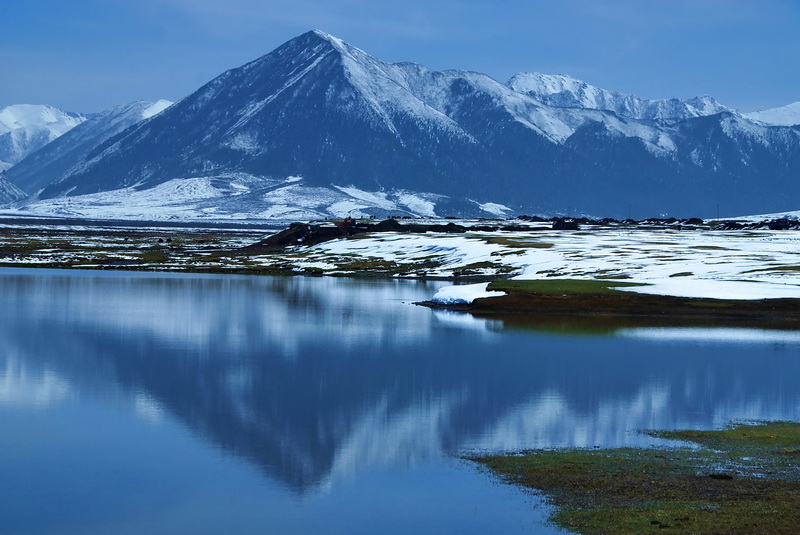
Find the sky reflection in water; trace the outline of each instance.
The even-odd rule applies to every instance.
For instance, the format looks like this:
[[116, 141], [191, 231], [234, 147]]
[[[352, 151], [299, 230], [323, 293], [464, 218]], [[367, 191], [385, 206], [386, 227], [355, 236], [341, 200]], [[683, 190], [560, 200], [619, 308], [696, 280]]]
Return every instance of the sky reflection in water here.
[[[187, 533], [220, 528], [211, 518], [228, 518], [242, 533], [266, 525], [297, 533], [322, 531], [333, 522], [345, 532], [386, 530], [390, 518], [397, 532], [501, 527], [507, 532], [548, 532], [535, 522], [529, 499], [509, 498], [515, 493], [449, 458], [474, 449], [519, 449], [537, 447], [647, 445], [655, 441], [635, 432], [644, 428], [718, 427], [733, 419], [797, 419], [800, 414], [798, 334], [750, 330], [623, 330], [612, 336], [572, 336], [505, 328], [502, 322], [415, 307], [411, 303], [429, 298], [442, 283], [406, 281], [359, 281], [331, 278], [272, 278], [4, 270], [0, 274], [0, 422], [7, 431], [0, 445], [0, 468], [13, 477], [0, 486], [0, 497], [17, 505], [10, 521], [22, 526], [42, 525], [40, 532], [67, 533], [101, 525], [119, 532], [180, 526]], [[33, 502], [53, 504], [59, 530], [35, 515]], [[463, 513], [469, 505], [474, 513], [470, 524]], [[90, 515], [85, 502], [100, 502]]]

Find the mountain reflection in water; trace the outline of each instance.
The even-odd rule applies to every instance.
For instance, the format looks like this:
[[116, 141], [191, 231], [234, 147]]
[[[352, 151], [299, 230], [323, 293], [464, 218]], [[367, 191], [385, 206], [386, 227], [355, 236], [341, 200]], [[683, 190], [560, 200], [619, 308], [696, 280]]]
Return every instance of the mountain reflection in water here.
[[217, 446], [260, 467], [268, 475], [300, 493], [337, 482], [374, 467], [420, 462], [473, 449], [519, 449], [536, 447], [646, 445], [655, 441], [636, 433], [639, 428], [717, 427], [733, 419], [796, 419], [800, 414], [798, 339], [788, 335], [779, 343], [766, 343], [758, 336], [733, 343], [704, 343], [696, 332], [688, 339], [672, 333], [626, 331], [617, 336], [568, 336], [504, 328], [503, 322], [412, 306], [412, 302], [428, 299], [442, 283], [407, 281], [363, 281], [334, 278], [202, 276], [8, 270], [0, 271], [0, 406], [43, 406], [76, 397], [119, 397], [144, 419], [174, 418]]

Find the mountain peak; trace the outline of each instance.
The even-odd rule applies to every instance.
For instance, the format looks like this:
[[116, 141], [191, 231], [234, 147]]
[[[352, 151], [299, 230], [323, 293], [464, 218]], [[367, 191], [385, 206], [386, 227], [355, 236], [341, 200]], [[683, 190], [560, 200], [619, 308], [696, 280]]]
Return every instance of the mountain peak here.
[[0, 134], [21, 128], [36, 127], [52, 127], [62, 133], [85, 120], [85, 117], [75, 113], [66, 112], [49, 105], [17, 104], [0, 109]]
[[329, 47], [343, 53], [349, 52], [355, 48], [339, 38], [319, 29], [315, 29], [304, 33], [286, 42], [275, 51], [286, 49], [294, 51], [298, 49], [318, 49], [321, 45]]
[[344, 41], [324, 31], [317, 29], [315, 29], [307, 33], [313, 34], [320, 38], [329, 42], [335, 45], [341, 46], [345, 45]]
[[29, 154], [37, 150], [87, 119], [79, 114], [67, 112], [48, 105], [17, 104], [0, 109], [0, 168], [8, 169]]

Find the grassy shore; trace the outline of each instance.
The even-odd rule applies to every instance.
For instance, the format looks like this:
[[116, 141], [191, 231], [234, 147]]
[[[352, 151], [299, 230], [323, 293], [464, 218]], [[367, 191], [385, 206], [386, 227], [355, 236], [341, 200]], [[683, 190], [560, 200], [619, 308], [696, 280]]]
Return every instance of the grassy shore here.
[[800, 532], [800, 424], [792, 422], [742, 424], [720, 431], [693, 431], [649, 432], [652, 436], [696, 443], [700, 448], [583, 450], [530, 451], [520, 454], [480, 456], [471, 458], [510, 482], [541, 491], [557, 507], [551, 522], [570, 531], [583, 534], [621, 534], [666, 533], [702, 535], [721, 534], [795, 534]]
[[498, 280], [489, 284], [487, 289], [503, 291], [506, 295], [479, 299], [470, 304], [448, 307], [470, 312], [479, 317], [504, 317], [521, 324], [527, 315], [530, 323], [537, 323], [537, 318], [551, 323], [554, 318], [590, 318], [593, 324], [600, 325], [604, 323], [628, 326], [673, 326], [677, 325], [708, 326], [755, 326], [788, 329], [800, 329], [800, 302], [796, 299], [760, 299], [750, 300], [691, 298], [647, 294], [621, 290], [618, 288], [642, 286], [631, 282], [612, 280], [545, 279], [541, 280]]

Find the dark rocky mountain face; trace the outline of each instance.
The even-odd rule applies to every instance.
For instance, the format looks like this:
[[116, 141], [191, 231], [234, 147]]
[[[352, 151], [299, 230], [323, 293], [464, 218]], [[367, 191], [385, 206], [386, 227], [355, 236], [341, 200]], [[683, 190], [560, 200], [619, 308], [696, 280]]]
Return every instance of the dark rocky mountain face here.
[[[652, 103], [636, 99], [637, 110], [658, 110], [644, 119], [622, 116], [611, 110], [554, 106], [536, 98], [540, 92], [528, 82], [523, 93], [483, 75], [461, 71], [434, 72], [412, 63], [387, 64], [325, 33], [313, 31], [295, 38], [264, 57], [225, 73], [158, 115], [106, 140], [70, 169], [38, 174], [36, 180], [49, 182], [38, 199], [87, 194], [133, 187], [141, 191], [174, 179], [213, 177], [221, 186], [242, 174], [263, 182], [262, 194], [289, 177], [302, 177], [305, 187], [351, 186], [366, 192], [402, 191], [435, 194], [437, 215], [484, 215], [477, 203], [501, 203], [517, 213], [590, 215], [615, 217], [714, 216], [717, 210], [743, 214], [797, 209], [800, 190], [800, 130], [796, 127], [771, 127], [749, 120], [711, 101]], [[332, 208], [320, 207], [319, 214], [337, 215]]]

